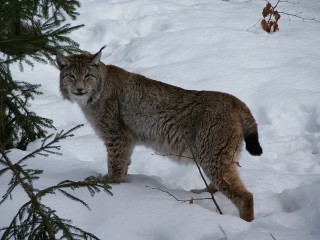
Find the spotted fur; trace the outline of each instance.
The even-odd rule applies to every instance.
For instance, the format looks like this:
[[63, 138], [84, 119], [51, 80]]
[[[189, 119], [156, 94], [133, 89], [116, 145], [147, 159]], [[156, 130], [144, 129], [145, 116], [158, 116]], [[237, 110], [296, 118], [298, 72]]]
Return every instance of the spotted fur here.
[[[178, 162], [193, 162], [192, 158], [197, 161], [205, 173], [211, 181], [210, 187], [206, 191], [220, 191], [230, 199], [239, 209], [240, 217], [248, 221], [254, 220], [253, 196], [244, 186], [237, 172], [237, 157], [244, 138], [247, 150], [254, 155], [260, 155], [262, 151], [258, 139], [257, 125], [248, 107], [241, 101], [232, 95], [220, 92], [187, 90], [150, 79], [141, 75], [128, 72], [116, 66], [103, 64], [100, 60], [101, 50], [95, 54], [86, 53], [68, 56], [57, 55], [57, 62], [60, 69], [60, 89], [64, 98], [78, 103], [87, 118], [106, 145], [108, 156], [108, 175], [119, 181], [124, 181], [134, 146], [138, 144], [143, 144], [154, 149], [155, 151], [169, 155]], [[194, 190], [200, 192], [205, 190]]]

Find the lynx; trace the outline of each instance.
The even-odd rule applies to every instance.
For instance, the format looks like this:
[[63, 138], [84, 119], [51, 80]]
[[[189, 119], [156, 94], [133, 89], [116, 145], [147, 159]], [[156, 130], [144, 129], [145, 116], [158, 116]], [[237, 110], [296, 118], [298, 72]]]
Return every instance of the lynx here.
[[197, 162], [211, 181], [209, 188], [193, 191], [197, 193], [205, 191], [213, 192], [220, 191], [233, 202], [238, 209], [241, 218], [247, 221], [254, 220], [253, 195], [245, 187], [237, 172], [237, 156], [244, 138], [247, 151], [253, 155], [262, 155], [262, 150], [258, 138], [257, 124], [248, 107], [241, 101], [232, 95], [220, 92], [187, 90], [158, 81], [153, 80], [141, 75], [128, 72], [114, 65], [106, 65], [100, 61], [102, 49], [95, 54], [85, 53], [67, 56], [57, 55], [57, 63], [60, 70], [60, 90], [64, 98], [79, 104], [84, 114], [106, 146], [108, 159], [108, 176], [120, 182], [125, 180], [132, 152], [135, 145], [142, 144], [152, 148], [156, 151], [170, 156], [179, 163], [184, 162]]

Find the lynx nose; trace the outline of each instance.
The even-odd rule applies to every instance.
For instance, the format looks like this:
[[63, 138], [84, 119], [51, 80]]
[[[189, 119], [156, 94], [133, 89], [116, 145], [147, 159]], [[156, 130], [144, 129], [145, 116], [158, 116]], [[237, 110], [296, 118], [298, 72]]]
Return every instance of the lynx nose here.
[[84, 89], [82, 88], [76, 88], [77, 92], [79, 93], [83, 93]]

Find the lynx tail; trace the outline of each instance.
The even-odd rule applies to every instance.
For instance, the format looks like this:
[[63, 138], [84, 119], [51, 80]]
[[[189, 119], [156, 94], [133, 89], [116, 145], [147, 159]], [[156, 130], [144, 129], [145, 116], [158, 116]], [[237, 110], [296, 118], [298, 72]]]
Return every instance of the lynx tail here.
[[252, 133], [244, 137], [244, 138], [246, 145], [246, 150], [252, 155], [256, 156], [260, 156], [262, 153], [262, 149], [259, 142], [258, 137], [258, 133], [256, 132], [257, 133]]

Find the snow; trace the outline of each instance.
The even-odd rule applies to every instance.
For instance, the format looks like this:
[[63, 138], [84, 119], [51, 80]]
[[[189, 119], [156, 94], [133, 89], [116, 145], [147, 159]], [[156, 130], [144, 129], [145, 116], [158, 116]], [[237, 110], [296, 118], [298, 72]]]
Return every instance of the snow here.
[[[313, 21], [304, 21], [283, 15], [279, 23], [280, 31], [274, 34], [268, 34], [262, 31], [258, 24], [251, 28], [260, 18], [265, 1], [222, 0], [91, 0], [83, 1], [79, 17], [75, 24], [85, 23], [85, 27], [72, 34], [73, 39], [79, 42], [82, 49], [96, 53], [105, 43], [107, 47], [103, 52], [102, 61], [174, 85], [189, 89], [223, 91], [236, 95], [249, 106], [258, 123], [261, 144], [265, 153], [260, 157], [252, 157], [246, 151], [241, 152], [239, 172], [247, 188], [253, 193], [255, 202], [255, 221], [248, 223], [239, 218], [237, 210], [221, 193], [214, 194], [224, 214], [219, 216], [211, 200], [196, 201], [192, 204], [178, 202], [167, 194], [151, 188], [158, 187], [173, 194], [181, 199], [208, 197], [206, 193], [198, 195], [192, 194], [189, 190], [195, 188], [203, 188], [204, 184], [195, 166], [189, 165], [178, 165], [144, 147], [137, 147], [134, 151], [126, 183], [112, 185], [113, 197], [102, 192], [91, 198], [86, 191], [79, 190], [75, 193], [89, 204], [91, 211], [57, 194], [44, 199], [45, 203], [57, 210], [60, 216], [72, 219], [74, 224], [93, 233], [102, 239], [159, 240], [205, 240], [209, 239], [248, 240], [313, 240], [320, 239], [320, 74], [320, 23]], [[31, 109], [40, 115], [54, 120], [57, 131], [68, 129], [83, 122], [85, 126], [76, 131], [74, 137], [61, 142], [63, 156], [38, 157], [29, 161], [29, 166], [45, 170], [43, 176], [36, 186], [44, 187], [66, 179], [80, 180], [91, 175], [105, 174], [107, 170], [105, 147], [85, 119], [78, 106], [63, 100], [59, 92], [58, 70], [51, 66], [37, 64], [33, 69], [25, 68], [25, 72], [12, 71], [16, 79], [33, 83], [41, 83], [44, 94], [36, 98], [30, 105]], [[290, 13], [303, 12], [302, 16], [310, 18], [319, 16], [320, 4], [319, 0], [302, 0], [295, 4], [282, 2], [278, 9]], [[19, 189], [14, 192], [13, 199], [0, 206], [0, 227], [7, 226], [20, 205], [26, 200], [25, 192]], [[10, 153], [11, 159], [19, 159], [40, 145], [42, 141], [38, 140], [29, 145], [26, 152], [14, 149]], [[4, 194], [10, 176], [4, 174], [0, 183], [0, 194]]]

